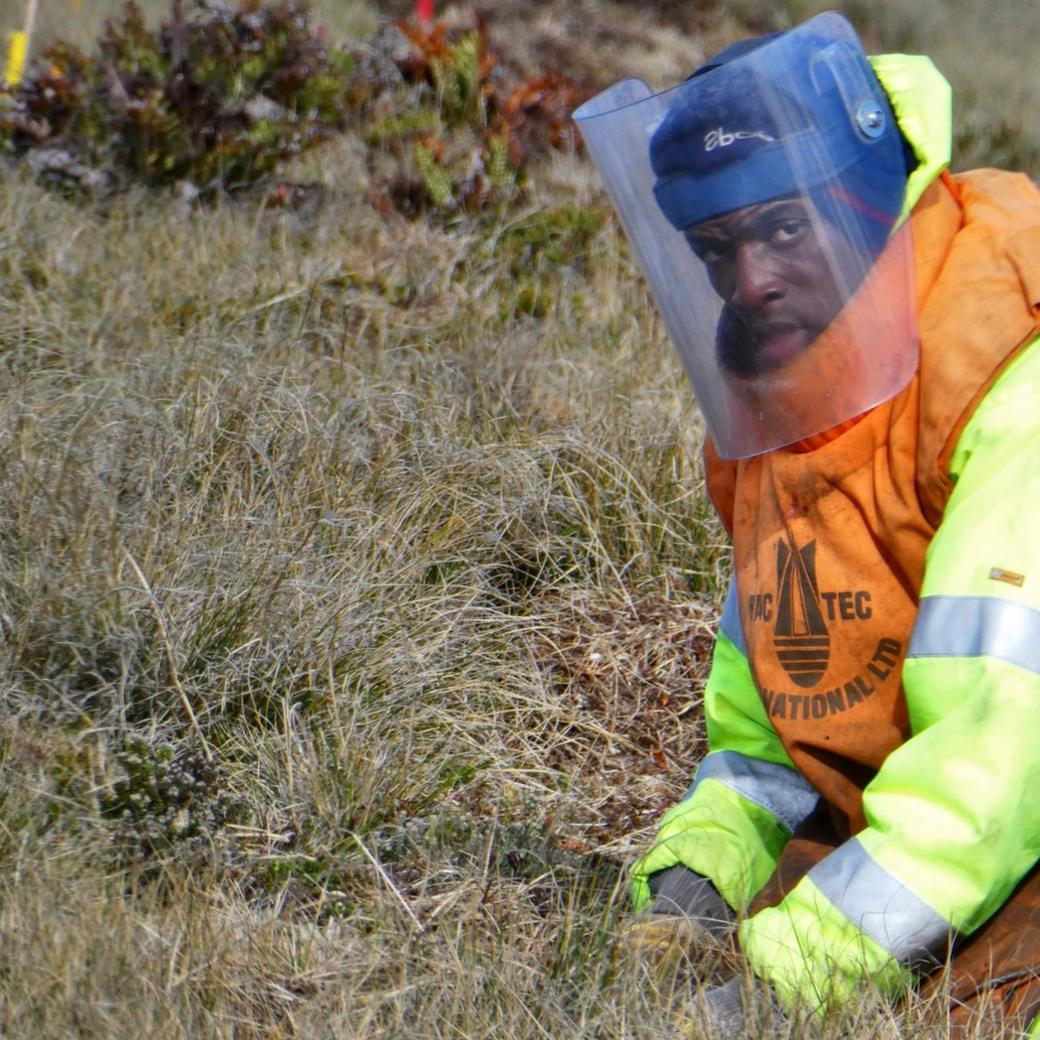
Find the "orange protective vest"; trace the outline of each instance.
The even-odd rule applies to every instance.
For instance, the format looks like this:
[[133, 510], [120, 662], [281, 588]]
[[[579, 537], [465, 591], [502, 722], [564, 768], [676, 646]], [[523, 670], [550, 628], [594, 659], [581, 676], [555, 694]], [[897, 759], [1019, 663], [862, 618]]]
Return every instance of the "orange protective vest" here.
[[750, 667], [767, 712], [792, 761], [828, 802], [842, 832], [854, 833], [863, 828], [862, 791], [888, 755], [909, 737], [908, 715], [901, 683], [901, 667], [916, 615], [926, 553], [952, 488], [946, 471], [958, 436], [982, 396], [1017, 351], [1036, 336], [1040, 325], [1040, 194], [1025, 176], [986, 170], [936, 180], [913, 209], [912, 222], [918, 295], [921, 360], [917, 374], [899, 395], [824, 437], [735, 463], [720, 460], [709, 440], [706, 453], [709, 492], [733, 540], [736, 583]]

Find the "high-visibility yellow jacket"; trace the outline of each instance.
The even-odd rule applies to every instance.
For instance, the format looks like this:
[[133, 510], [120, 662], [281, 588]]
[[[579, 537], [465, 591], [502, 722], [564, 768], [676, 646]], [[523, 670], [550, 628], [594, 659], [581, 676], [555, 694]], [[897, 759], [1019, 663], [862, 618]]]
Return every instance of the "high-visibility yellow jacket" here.
[[[986, 922], [1040, 857], [1040, 538], [1036, 536], [1040, 490], [1040, 193], [1022, 176], [986, 170], [950, 178], [950, 88], [928, 59], [886, 56], [872, 60], [921, 164], [909, 179], [907, 207], [915, 234], [921, 311], [922, 366], [908, 388], [835, 437], [729, 466], [711, 458], [713, 496], [734, 536], [735, 578], [724, 612], [704, 700], [710, 749], [686, 798], [665, 815], [652, 850], [632, 869], [636, 906], [648, 903], [647, 876], [680, 862], [712, 879], [730, 906], [742, 912], [769, 878], [792, 831], [825, 799], [851, 837], [812, 870], [780, 904], [743, 920], [740, 941], [755, 973], [772, 983], [783, 1002], [825, 1009], [867, 981], [891, 993], [913, 981], [911, 968]], [[804, 646], [776, 621], [794, 596], [815, 611], [817, 627], [801, 625]]]

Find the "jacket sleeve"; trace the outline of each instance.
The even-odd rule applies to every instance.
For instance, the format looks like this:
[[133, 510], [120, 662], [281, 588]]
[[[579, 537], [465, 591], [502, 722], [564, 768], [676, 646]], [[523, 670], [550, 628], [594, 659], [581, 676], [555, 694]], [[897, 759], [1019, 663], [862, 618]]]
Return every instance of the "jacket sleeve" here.
[[721, 621], [704, 701], [709, 751], [698, 769], [695, 780], [683, 800], [665, 814], [651, 850], [632, 867], [633, 901], [638, 910], [650, 903], [648, 877], [679, 863], [711, 879], [727, 903], [738, 912], [745, 909], [753, 895], [767, 882], [793, 829], [813, 810], [819, 798], [816, 792], [794, 769], [764, 711], [747, 662], [734, 589], [732, 582]]
[[928, 553], [919, 611], [902, 671], [912, 737], [889, 756], [863, 795], [867, 828], [814, 867], [778, 907], [760, 912], [742, 924], [741, 942], [755, 972], [772, 983], [784, 1003], [824, 1008], [849, 996], [868, 979], [888, 994], [910, 983], [915, 972], [942, 962], [953, 937], [972, 933], [998, 909], [1040, 856], [1040, 635], [1040, 538], [1035, 534], [1040, 495], [1040, 350], [1036, 340], [989, 391], [960, 437], [949, 469], [956, 486]]

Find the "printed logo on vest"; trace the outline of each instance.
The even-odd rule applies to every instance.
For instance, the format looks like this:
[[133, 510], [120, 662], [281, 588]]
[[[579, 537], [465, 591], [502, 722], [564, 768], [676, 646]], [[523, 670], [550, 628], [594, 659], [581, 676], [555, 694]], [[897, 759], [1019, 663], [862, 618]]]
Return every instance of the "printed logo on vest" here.
[[[761, 698], [771, 719], [820, 720], [849, 710], [870, 698], [893, 676], [897, 679], [903, 652], [902, 641], [875, 631], [870, 625], [877, 622], [872, 593], [866, 589], [820, 590], [817, 574], [817, 543], [815, 539], [800, 549], [793, 540], [780, 539], [776, 542], [776, 591], [753, 591], [747, 597], [743, 620], [752, 632], [758, 625], [769, 626], [751, 641], [751, 666], [756, 675], [770, 676], [773, 666], [772, 660], [759, 671], [755, 658], [769, 646], [790, 683], [810, 693], [801, 693], [760, 685]], [[829, 688], [820, 687], [830, 664], [843, 674], [831, 678]]]
[[813, 687], [820, 681], [826, 671], [830, 650], [830, 636], [824, 620], [816, 574], [816, 540], [801, 549], [790, 546], [781, 538], [777, 545], [777, 576], [778, 598], [773, 642], [781, 665], [792, 681], [803, 689]]

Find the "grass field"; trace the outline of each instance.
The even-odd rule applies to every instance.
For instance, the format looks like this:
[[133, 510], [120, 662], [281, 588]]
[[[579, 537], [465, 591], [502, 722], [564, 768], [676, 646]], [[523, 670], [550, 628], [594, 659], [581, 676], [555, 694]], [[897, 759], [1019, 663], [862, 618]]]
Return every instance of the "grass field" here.
[[[412, 222], [371, 208], [357, 140], [346, 134], [291, 172], [324, 190], [297, 212], [271, 210], [255, 198], [187, 208], [173, 197], [132, 193], [101, 208], [48, 194], [15, 164], [0, 168], [0, 299], [3, 305], [0, 405], [0, 697], [0, 1036], [16, 1038], [672, 1037], [690, 1002], [687, 980], [650, 980], [625, 961], [614, 940], [626, 917], [623, 868], [685, 786], [703, 749], [699, 702], [729, 555], [703, 492], [697, 407], [590, 169], [576, 156], [558, 156], [535, 169], [527, 196], [500, 213]], [[542, 12], [537, 31], [600, 11], [635, 70], [662, 76], [762, 13], [749, 5], [712, 8], [699, 38], [649, 19], [622, 39], [633, 10], [591, 3]], [[893, 1013], [866, 1002], [826, 1035], [946, 1037], [942, 1010], [919, 1005]], [[40, 37], [90, 38], [107, 6], [42, 0]], [[317, 8], [337, 35], [369, 34], [389, 12], [372, 4], [327, 2]], [[863, 3], [865, 31], [882, 32], [885, 14]], [[1016, 133], [1011, 145], [1027, 158], [1038, 144]], [[577, 41], [573, 48], [591, 63], [596, 40]], [[532, 6], [516, 3], [515, 25], [530, 23]], [[994, 31], [993, 67], [1006, 37]]]

